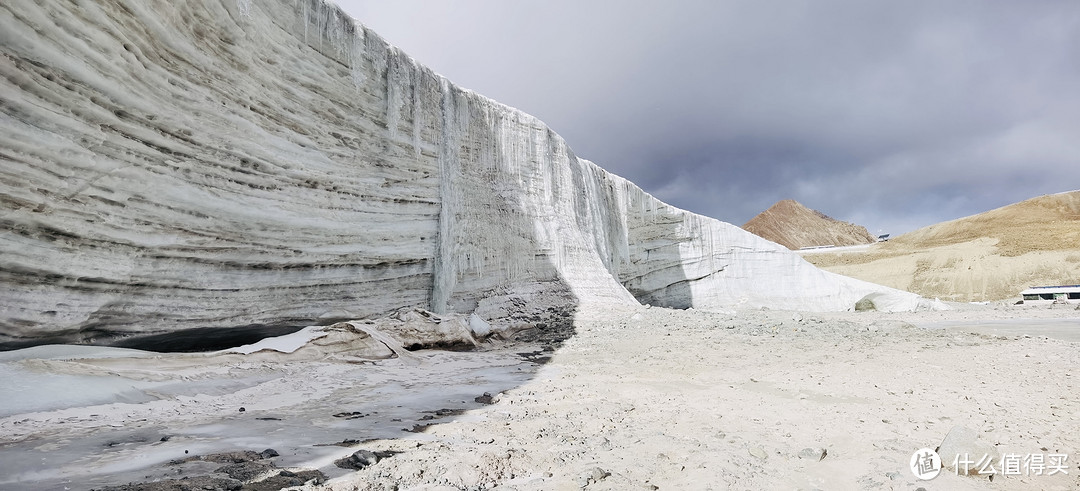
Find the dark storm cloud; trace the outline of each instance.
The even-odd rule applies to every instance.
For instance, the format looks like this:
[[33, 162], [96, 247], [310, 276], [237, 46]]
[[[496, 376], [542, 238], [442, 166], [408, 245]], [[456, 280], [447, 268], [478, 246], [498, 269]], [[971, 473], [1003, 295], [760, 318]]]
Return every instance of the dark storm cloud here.
[[419, 60], [461, 85], [540, 117], [567, 140], [576, 153], [628, 178], [667, 202], [739, 225], [779, 199], [791, 198], [838, 218], [855, 221], [875, 231], [899, 232], [981, 211], [1042, 194], [1080, 188], [1080, 3], [967, 1], [935, 2], [794, 1], [782, 2], [711, 1], [461, 1], [453, 2], [340, 0], [344, 9]]

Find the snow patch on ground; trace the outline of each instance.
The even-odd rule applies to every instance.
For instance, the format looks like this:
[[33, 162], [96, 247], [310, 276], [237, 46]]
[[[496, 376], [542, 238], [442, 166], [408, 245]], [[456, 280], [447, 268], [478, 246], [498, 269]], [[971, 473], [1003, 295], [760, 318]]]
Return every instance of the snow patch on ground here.
[[264, 350], [276, 351], [283, 353], [292, 353], [314, 340], [327, 336], [329, 333], [324, 330], [323, 326], [309, 326], [291, 334], [263, 339], [255, 343], [219, 351], [218, 353], [230, 353], [249, 354]]

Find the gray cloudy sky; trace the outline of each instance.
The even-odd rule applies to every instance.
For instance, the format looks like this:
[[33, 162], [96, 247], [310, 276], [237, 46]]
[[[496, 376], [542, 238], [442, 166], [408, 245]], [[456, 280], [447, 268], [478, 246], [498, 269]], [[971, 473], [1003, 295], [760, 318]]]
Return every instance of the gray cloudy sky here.
[[740, 225], [778, 200], [792, 198], [832, 216], [864, 225], [872, 232], [895, 234], [1044, 194], [1080, 189], [1080, 1], [1057, 1], [814, 1], [458, 0], [451, 2], [408, 0], [336, 0], [346, 11], [418, 60], [462, 86], [539, 117], [565, 138], [577, 154], [630, 179], [665, 202]]

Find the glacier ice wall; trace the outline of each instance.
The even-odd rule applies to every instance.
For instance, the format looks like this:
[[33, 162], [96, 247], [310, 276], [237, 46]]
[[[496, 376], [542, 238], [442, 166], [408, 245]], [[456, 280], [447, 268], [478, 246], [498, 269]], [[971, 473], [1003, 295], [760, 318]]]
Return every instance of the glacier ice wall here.
[[575, 156], [564, 140], [536, 118], [459, 87], [421, 65], [324, 0], [104, 0], [98, 1], [16, 0], [0, 7], [0, 342], [87, 341], [100, 337], [196, 328], [311, 324], [319, 319], [358, 318], [410, 306], [442, 311], [470, 311], [483, 297], [524, 283], [568, 289], [580, 301], [647, 302], [661, 306], [715, 308], [743, 305], [825, 310], [850, 308], [860, 297], [876, 292], [896, 308], [914, 308], [918, 297], [822, 272], [786, 250], [727, 224], [665, 205], [631, 183]]

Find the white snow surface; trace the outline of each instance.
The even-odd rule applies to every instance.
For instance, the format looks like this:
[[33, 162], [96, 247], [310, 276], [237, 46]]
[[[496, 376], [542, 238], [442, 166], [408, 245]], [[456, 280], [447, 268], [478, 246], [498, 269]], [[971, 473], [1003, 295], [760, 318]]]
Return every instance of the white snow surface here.
[[666, 205], [630, 182], [576, 156], [562, 138], [536, 118], [450, 83], [323, 0], [119, 0], [110, 4], [47, 0], [0, 4], [0, 48], [7, 62], [0, 64], [0, 193], [4, 207], [0, 217], [0, 343], [50, 337], [71, 342], [92, 340], [96, 336], [166, 332], [186, 328], [292, 323], [346, 311], [361, 319], [408, 307], [469, 314], [487, 297], [540, 287], [571, 293], [575, 301], [722, 309], [767, 307], [806, 310], [846, 310], [871, 293], [880, 309], [911, 310], [935, 306], [915, 295], [820, 271], [792, 252], [728, 224]]
[[280, 336], [265, 338], [255, 343], [240, 346], [219, 351], [219, 353], [228, 353], [249, 354], [264, 350], [276, 351], [283, 353], [292, 353], [304, 346], [313, 340], [327, 336], [328, 332], [325, 331], [322, 326], [309, 326], [290, 334]]

